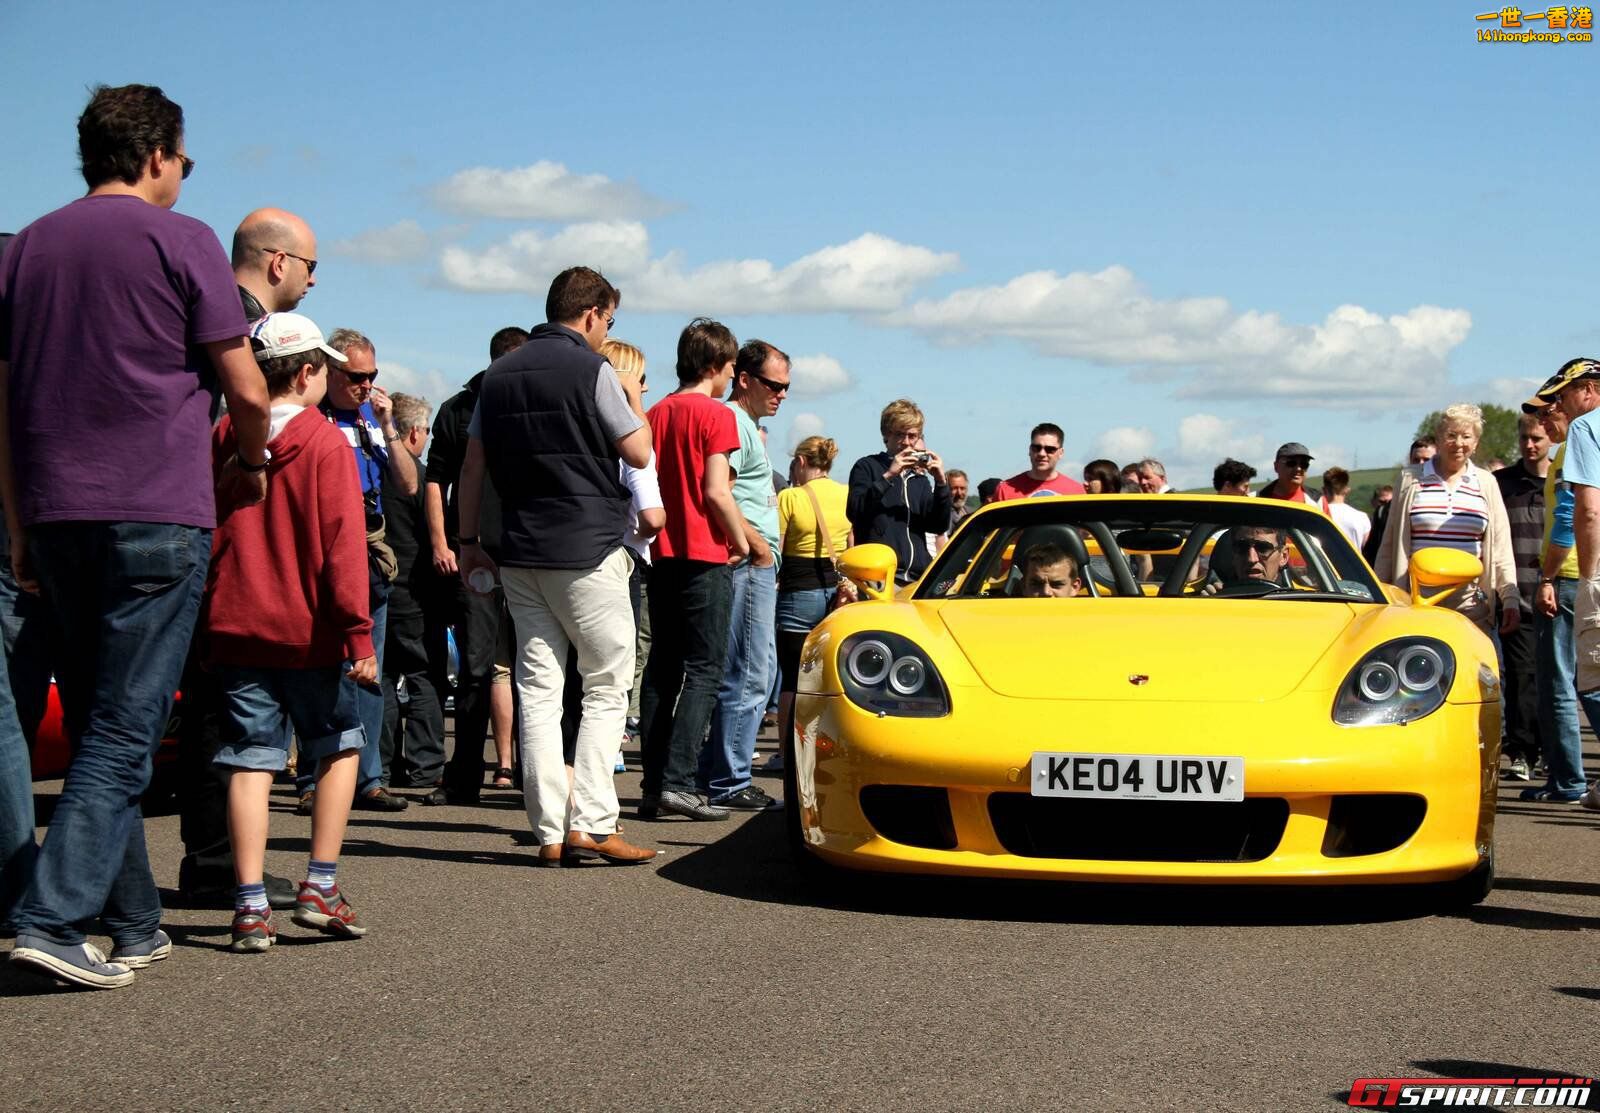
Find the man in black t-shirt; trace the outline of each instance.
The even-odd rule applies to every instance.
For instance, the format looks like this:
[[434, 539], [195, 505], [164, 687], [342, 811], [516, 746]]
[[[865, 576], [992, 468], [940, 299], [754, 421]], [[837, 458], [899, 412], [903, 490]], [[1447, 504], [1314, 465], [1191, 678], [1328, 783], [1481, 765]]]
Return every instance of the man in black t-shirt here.
[[[424, 610], [437, 585], [422, 492], [407, 496], [385, 474], [382, 494], [386, 511], [386, 540], [395, 554], [398, 571], [390, 593], [382, 678], [385, 708], [380, 747], [386, 783], [396, 784], [395, 776], [409, 770], [407, 781], [412, 786], [437, 786], [442, 778], [445, 758], [443, 712], [431, 671]], [[395, 444], [420, 459], [428, 441], [430, 406], [424, 399], [400, 393], [392, 396], [395, 425], [401, 439]]]
[[[481, 372], [441, 406], [433, 424], [432, 443], [425, 474], [425, 506], [433, 571], [439, 578], [438, 634], [430, 639], [435, 648], [434, 675], [443, 690], [443, 626], [453, 627], [459, 659], [454, 712], [455, 748], [440, 786], [423, 801], [428, 804], [473, 804], [478, 801], [483, 781], [483, 742], [494, 710], [497, 751], [503, 737], [506, 752], [498, 757], [499, 767], [509, 766], [512, 704], [508, 672], [503, 683], [496, 683], [496, 653], [502, 638], [509, 640], [509, 621], [500, 587], [485, 595], [471, 592], [459, 581], [459, 482], [468, 442], [468, 429], [485, 373]], [[499, 505], [492, 484], [485, 484], [478, 529], [489, 555], [497, 555], [499, 536]], [[511, 326], [497, 331], [490, 341], [491, 362], [519, 348], [528, 338], [527, 330]]]

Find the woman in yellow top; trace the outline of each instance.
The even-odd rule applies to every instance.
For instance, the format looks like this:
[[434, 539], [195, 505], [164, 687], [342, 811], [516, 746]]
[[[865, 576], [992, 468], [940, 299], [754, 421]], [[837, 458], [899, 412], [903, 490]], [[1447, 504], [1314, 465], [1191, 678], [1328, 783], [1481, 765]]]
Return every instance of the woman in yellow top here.
[[[839, 449], [832, 438], [812, 436], [798, 444], [789, 471], [790, 486], [779, 494], [778, 505], [781, 560], [778, 577], [776, 623], [781, 682], [779, 705], [780, 730], [787, 730], [796, 689], [801, 651], [807, 635], [823, 618], [840, 580], [833, 560], [851, 544], [851, 528], [846, 512], [848, 487], [828, 477]], [[781, 769], [783, 749], [764, 767], [768, 770]]]

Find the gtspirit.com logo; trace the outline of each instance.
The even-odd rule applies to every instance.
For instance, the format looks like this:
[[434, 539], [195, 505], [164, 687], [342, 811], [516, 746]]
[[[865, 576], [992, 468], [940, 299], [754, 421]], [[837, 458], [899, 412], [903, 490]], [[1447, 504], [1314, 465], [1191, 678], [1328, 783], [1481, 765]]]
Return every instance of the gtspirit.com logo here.
[[1361, 1107], [1491, 1107], [1582, 1108], [1588, 1105], [1593, 1078], [1535, 1077], [1531, 1078], [1358, 1078], [1352, 1086], [1347, 1105]]

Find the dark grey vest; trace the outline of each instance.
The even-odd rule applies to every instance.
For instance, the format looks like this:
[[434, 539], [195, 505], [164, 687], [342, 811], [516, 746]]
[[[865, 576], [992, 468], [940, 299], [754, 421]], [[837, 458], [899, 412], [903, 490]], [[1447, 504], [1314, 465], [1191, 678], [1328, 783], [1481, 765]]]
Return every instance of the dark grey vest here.
[[619, 454], [601, 424], [593, 397], [603, 360], [577, 332], [559, 325], [545, 324], [534, 328], [527, 343], [493, 363], [484, 375], [479, 396], [479, 424], [490, 477], [501, 498], [503, 517], [500, 563], [512, 567], [592, 570], [622, 544], [631, 499], [619, 476]]

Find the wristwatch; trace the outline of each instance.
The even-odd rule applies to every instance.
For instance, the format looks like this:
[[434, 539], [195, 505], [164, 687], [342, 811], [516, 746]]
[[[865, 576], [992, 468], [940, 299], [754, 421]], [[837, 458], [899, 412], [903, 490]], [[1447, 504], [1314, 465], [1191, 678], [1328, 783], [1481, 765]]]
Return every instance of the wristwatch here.
[[480, 544], [480, 538], [476, 535], [472, 536], [463, 536], [459, 538], [459, 543], [461, 547], [476, 546]]
[[1538, 582], [1542, 585], [1549, 585], [1554, 586], [1556, 579], [1555, 577], [1551, 577], [1541, 576]]
[[253, 465], [247, 462], [240, 453], [236, 452], [236, 460], [240, 469], [248, 473], [258, 473], [266, 469], [272, 458], [271, 450], [263, 449], [263, 458], [260, 464]]

